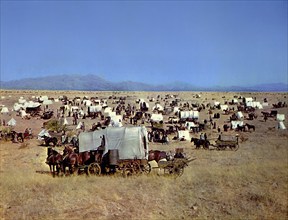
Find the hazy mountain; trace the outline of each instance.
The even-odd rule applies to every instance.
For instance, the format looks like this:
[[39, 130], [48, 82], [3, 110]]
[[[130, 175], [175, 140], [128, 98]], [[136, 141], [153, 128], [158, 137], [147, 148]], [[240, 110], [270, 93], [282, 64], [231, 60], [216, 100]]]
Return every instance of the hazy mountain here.
[[288, 85], [283, 83], [278, 83], [264, 84], [252, 86], [241, 86], [219, 87], [221, 86], [213, 87], [204, 87], [194, 86], [188, 83], [182, 82], [172, 82], [168, 84], [156, 85], [150, 85], [145, 83], [128, 81], [119, 82], [117, 83], [108, 81], [98, 76], [92, 74], [83, 76], [84, 75], [76, 75], [78, 74], [70, 75], [65, 74], [63, 75], [59, 75], [42, 77], [34, 78], [29, 78], [4, 82], [5, 81], [0, 82], [1, 89], [45, 90], [76, 90], [103, 91], [259, 91], [263, 92], [268, 91], [288, 91]]

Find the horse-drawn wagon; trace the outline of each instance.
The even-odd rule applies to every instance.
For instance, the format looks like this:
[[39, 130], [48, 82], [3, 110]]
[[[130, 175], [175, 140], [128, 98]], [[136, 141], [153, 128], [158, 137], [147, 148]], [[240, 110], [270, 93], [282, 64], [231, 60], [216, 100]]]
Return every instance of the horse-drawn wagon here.
[[172, 175], [178, 177], [182, 175], [183, 175], [185, 167], [189, 165], [187, 164], [195, 159], [193, 159], [183, 158], [173, 158], [172, 160], [166, 161], [160, 161], [158, 162], [158, 166], [159, 168], [164, 170], [164, 175]]
[[176, 148], [176, 152], [173, 156], [172, 152], [168, 152], [168, 153], [164, 151], [154, 150], [149, 151], [149, 161], [152, 165], [153, 169], [159, 169], [160, 172], [162, 170], [164, 175], [177, 177], [181, 176], [184, 172], [184, 168], [188, 166], [189, 163], [196, 159], [196, 158], [191, 159], [187, 158], [183, 151], [183, 148]]
[[216, 141], [216, 144], [214, 145], [217, 149], [218, 150], [223, 150], [228, 149], [236, 151], [240, 148], [239, 147], [238, 135], [235, 136], [231, 135], [225, 135], [221, 134]]
[[79, 154], [86, 152], [96, 151], [98, 155], [96, 160], [87, 167], [83, 167], [88, 170], [88, 174], [99, 174], [99, 166], [102, 174], [110, 174], [121, 173], [126, 176], [144, 172], [146, 173], [151, 171], [148, 162], [148, 140], [146, 127], [109, 127], [102, 130], [97, 130], [93, 132], [84, 132], [79, 134]]

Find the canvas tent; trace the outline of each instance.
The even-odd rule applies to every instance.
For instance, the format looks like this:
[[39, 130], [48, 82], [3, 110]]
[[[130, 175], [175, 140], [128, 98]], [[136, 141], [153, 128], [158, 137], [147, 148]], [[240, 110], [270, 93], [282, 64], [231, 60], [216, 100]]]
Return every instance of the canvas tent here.
[[2, 114], [9, 113], [9, 112], [8, 108], [4, 106], [1, 110], [1, 112]]
[[43, 105], [49, 105], [53, 104], [52, 100], [46, 99], [48, 100], [44, 100], [43, 103]]
[[90, 112], [93, 113], [97, 112], [101, 112], [102, 108], [102, 106], [100, 105], [96, 105], [98, 106], [90, 106], [88, 107]]
[[199, 119], [199, 113], [198, 111], [194, 111], [190, 110], [192, 111], [180, 111], [180, 118], [183, 119], [191, 118], [194, 119]]
[[259, 102], [252, 101], [250, 102], [246, 102], [246, 106], [249, 107], [258, 108], [259, 109], [263, 109], [263, 107], [261, 103]]
[[161, 114], [152, 114], [150, 120], [153, 122], [158, 122], [163, 121], [163, 115]]
[[238, 125], [241, 126], [245, 125], [244, 124], [244, 122], [242, 121], [231, 121], [231, 123], [232, 129], [236, 129]]
[[[102, 130], [97, 130], [93, 132], [83, 132], [79, 134], [79, 152], [83, 152], [92, 150], [96, 150], [102, 144], [100, 143], [104, 143], [105, 147], [104, 154], [108, 152], [108, 150], [119, 149], [119, 159], [148, 159], [148, 142], [147, 131], [145, 127], [108, 127]], [[104, 141], [102, 140], [104, 136]]]
[[148, 110], [149, 108], [149, 103], [148, 103], [143, 100], [144, 101], [140, 101], [139, 104], [139, 108], [141, 109]]
[[112, 116], [111, 119], [111, 124], [110, 122], [111, 126], [116, 127], [122, 127], [123, 126], [122, 123], [122, 116], [120, 115], [114, 115], [116, 116]]
[[277, 129], [283, 130], [287, 128], [285, 126], [283, 122], [284, 121], [278, 121], [278, 124]]
[[16, 126], [16, 122], [17, 123], [15, 119], [13, 118], [12, 118], [8, 121], [7, 125], [8, 123], [8, 126]]
[[277, 121], [284, 121], [285, 119], [285, 114], [278, 114], [276, 115]]
[[236, 114], [237, 118], [240, 120], [244, 118], [243, 113], [240, 111], [239, 110]]
[[193, 122], [186, 122], [185, 125], [186, 128], [189, 129], [194, 128], [199, 126], [197, 125]]
[[178, 137], [179, 139], [184, 138], [186, 139], [184, 140], [189, 140], [190, 142], [190, 137], [189, 130], [179, 130], [178, 133]]
[[220, 107], [222, 111], [227, 110], [229, 109], [228, 105], [220, 105]]

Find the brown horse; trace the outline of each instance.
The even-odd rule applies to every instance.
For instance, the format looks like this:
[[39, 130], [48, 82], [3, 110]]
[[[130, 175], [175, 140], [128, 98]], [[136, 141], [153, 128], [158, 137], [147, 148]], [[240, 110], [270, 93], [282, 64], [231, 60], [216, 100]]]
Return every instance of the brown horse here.
[[155, 160], [158, 164], [159, 160], [164, 159], [170, 160], [169, 159], [169, 155], [164, 151], [154, 150], [150, 150], [149, 153], [148, 157], [148, 161], [150, 161]]
[[65, 176], [66, 171], [66, 167], [70, 168], [69, 169], [70, 174], [73, 174], [78, 168], [78, 154], [75, 153], [71, 147], [65, 146], [64, 150], [63, 151], [63, 166], [62, 168]]
[[58, 176], [61, 170], [61, 167], [63, 159], [62, 155], [55, 150], [49, 147], [48, 149], [47, 147], [47, 157], [46, 162], [49, 166], [50, 170], [50, 172], [53, 176], [54, 178], [55, 174], [55, 170]]

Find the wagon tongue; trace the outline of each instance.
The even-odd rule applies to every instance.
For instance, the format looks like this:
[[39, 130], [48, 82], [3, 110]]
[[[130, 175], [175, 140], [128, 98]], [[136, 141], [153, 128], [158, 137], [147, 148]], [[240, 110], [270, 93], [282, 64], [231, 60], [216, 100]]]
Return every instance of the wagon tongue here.
[[197, 159], [198, 158], [195, 158], [191, 159], [187, 159], [187, 163], [189, 163]]

